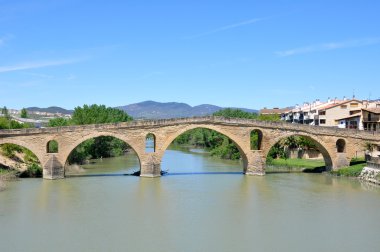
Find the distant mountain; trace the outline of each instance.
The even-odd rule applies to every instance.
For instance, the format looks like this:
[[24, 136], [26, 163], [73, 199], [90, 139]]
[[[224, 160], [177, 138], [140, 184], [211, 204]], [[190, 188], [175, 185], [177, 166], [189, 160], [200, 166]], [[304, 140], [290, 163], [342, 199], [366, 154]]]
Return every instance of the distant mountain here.
[[[160, 119], [175, 118], [184, 117], [205, 116], [210, 115], [219, 110], [224, 109], [223, 107], [207, 104], [198, 105], [193, 107], [185, 103], [171, 102], [163, 103], [152, 101], [146, 101], [138, 103], [116, 107], [124, 111], [133, 117], [137, 119]], [[54, 113], [69, 114], [73, 114], [73, 110], [69, 110], [59, 107], [53, 106], [48, 108], [30, 107], [25, 109], [30, 112], [41, 112]], [[253, 113], [258, 113], [258, 111], [250, 109], [242, 108], [238, 108], [242, 110]]]
[[54, 106], [53, 106], [46, 108], [32, 107], [26, 108], [27, 111], [34, 112], [40, 112], [55, 113], [68, 114], [72, 114], [73, 112], [73, 110], [67, 110], [63, 108]]
[[[117, 107], [130, 115], [135, 118], [157, 119], [172, 118], [184, 117], [205, 116], [210, 115], [215, 112], [224, 108], [214, 105], [204, 104], [193, 107], [185, 103], [181, 103], [173, 102], [163, 103], [152, 101], [145, 101], [143, 102]], [[257, 113], [259, 111], [250, 109], [240, 108], [245, 111], [253, 113]]]

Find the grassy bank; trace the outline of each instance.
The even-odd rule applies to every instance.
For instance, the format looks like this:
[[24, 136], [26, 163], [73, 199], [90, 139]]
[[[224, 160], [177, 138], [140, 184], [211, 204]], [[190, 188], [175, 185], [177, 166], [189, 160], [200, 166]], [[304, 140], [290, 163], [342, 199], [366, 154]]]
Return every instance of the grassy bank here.
[[305, 159], [274, 159], [267, 163], [268, 165], [285, 167], [300, 168], [314, 168], [322, 166], [325, 166], [325, 164], [323, 160]]
[[335, 171], [331, 171], [330, 174], [338, 176], [354, 177], [358, 177], [363, 169], [366, 165], [366, 162], [364, 158], [353, 158], [350, 163], [350, 166], [341, 168], [339, 170]]
[[321, 172], [325, 170], [325, 164], [323, 160], [315, 159], [271, 159], [267, 161], [267, 170], [270, 171], [277, 172], [281, 171], [294, 172]]
[[333, 171], [329, 172], [333, 175], [340, 176], [354, 177], [358, 177], [363, 169], [366, 165], [366, 163], [358, 163], [360, 164], [355, 164], [348, 167], [344, 167], [336, 171]]

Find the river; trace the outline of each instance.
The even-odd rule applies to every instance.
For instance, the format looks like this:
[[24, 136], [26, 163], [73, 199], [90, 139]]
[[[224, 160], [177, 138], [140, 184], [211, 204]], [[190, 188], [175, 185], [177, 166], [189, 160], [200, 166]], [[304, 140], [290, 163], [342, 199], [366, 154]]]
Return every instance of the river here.
[[84, 171], [72, 172], [69, 177], [63, 180], [24, 179], [9, 183], [5, 191], [0, 192], [0, 251], [139, 251], [143, 252], [216, 251], [336, 251], [379, 251], [380, 228], [379, 224], [380, 202], [380, 187], [345, 178], [338, 178], [323, 174], [285, 173], [272, 173], [262, 177], [242, 175], [242, 165], [237, 161], [227, 161], [211, 157], [201, 151], [172, 149], [166, 151], [161, 168], [168, 171], [168, 175], [154, 179], [123, 175], [138, 170], [138, 159], [133, 153], [122, 157], [99, 160], [85, 166]]

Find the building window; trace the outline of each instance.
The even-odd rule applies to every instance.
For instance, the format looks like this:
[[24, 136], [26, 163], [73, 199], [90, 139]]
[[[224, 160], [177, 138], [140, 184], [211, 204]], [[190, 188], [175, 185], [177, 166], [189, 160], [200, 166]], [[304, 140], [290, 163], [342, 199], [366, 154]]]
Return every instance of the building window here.
[[341, 105], [340, 108], [343, 109], [347, 109], [347, 105]]
[[358, 107], [358, 103], [352, 103], [351, 102], [350, 107], [354, 108]]
[[326, 120], [325, 119], [321, 119], [320, 122], [320, 124], [326, 124]]
[[321, 111], [320, 110], [319, 115], [326, 115], [326, 111]]
[[352, 129], [357, 129], [358, 128], [357, 123], [358, 125], [357, 121], [350, 121], [349, 124], [349, 128]]

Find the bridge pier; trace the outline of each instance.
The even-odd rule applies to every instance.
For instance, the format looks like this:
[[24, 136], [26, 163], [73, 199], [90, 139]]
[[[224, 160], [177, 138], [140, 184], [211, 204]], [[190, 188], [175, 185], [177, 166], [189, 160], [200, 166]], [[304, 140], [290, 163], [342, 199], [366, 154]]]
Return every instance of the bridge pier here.
[[52, 179], [50, 180], [60, 179], [64, 178], [64, 166], [59, 160], [55, 154], [48, 154], [47, 160], [43, 165], [43, 178], [46, 179]]
[[351, 158], [349, 158], [347, 157], [347, 153], [336, 153], [337, 155], [335, 159], [333, 160], [332, 169], [334, 170], [338, 170], [343, 167], [346, 167], [350, 165]]
[[244, 171], [246, 175], [257, 175], [261, 176], [265, 175], [265, 160], [263, 157], [263, 152], [260, 150], [252, 150], [247, 156], [246, 158], [248, 159], [242, 161], [244, 161]]
[[161, 160], [157, 157], [155, 153], [146, 153], [140, 157], [140, 176], [143, 177], [149, 177], [151, 178], [156, 177], [160, 177], [161, 175]]

